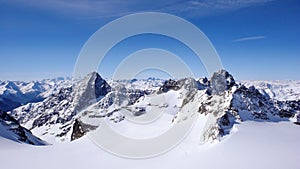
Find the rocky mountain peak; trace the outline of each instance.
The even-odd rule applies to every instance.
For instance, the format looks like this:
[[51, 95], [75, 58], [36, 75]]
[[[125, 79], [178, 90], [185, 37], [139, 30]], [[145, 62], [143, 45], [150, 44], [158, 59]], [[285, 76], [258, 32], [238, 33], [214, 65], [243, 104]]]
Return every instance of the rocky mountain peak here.
[[74, 87], [75, 95], [74, 99], [76, 104], [75, 111], [79, 111], [91, 104], [91, 102], [94, 102], [100, 98], [106, 95], [107, 93], [111, 91], [111, 87], [110, 86], [97, 72], [93, 72], [89, 74], [76, 85]]
[[[72, 125], [76, 115], [89, 106], [104, 97], [107, 93], [111, 91], [110, 85], [96, 72], [92, 72], [82, 79], [77, 81], [73, 82], [72, 86], [66, 86], [61, 88], [56, 92], [51, 95], [44, 100], [40, 102], [34, 103], [30, 103], [15, 109], [10, 112], [9, 113], [15, 118], [24, 126], [29, 129], [35, 134], [39, 135], [43, 139], [47, 139], [49, 135], [50, 135], [59, 141], [69, 140], [69, 136], [68, 134], [72, 129], [71, 125]], [[56, 130], [56, 128], [60, 128], [60, 130]], [[46, 140], [52, 143], [53, 141]], [[40, 133], [42, 130], [42, 135]]]
[[89, 73], [84, 79], [79, 82], [79, 88], [83, 88], [87, 91], [85, 92], [90, 92], [91, 95], [94, 95], [95, 98], [100, 98], [98, 97], [106, 95], [110, 90], [111, 92], [111, 88], [107, 82], [96, 72], [91, 72], [93, 73]]
[[179, 83], [178, 85], [177, 81], [170, 79], [164, 82], [164, 83], [160, 88], [158, 92], [158, 94], [160, 93], [164, 93], [169, 91], [170, 90], [179, 90], [180, 88]]
[[225, 70], [220, 70], [216, 72], [215, 72], [211, 78], [210, 80], [211, 92], [213, 94], [219, 94], [229, 89], [233, 86], [235, 85], [235, 81], [232, 75], [230, 74]]

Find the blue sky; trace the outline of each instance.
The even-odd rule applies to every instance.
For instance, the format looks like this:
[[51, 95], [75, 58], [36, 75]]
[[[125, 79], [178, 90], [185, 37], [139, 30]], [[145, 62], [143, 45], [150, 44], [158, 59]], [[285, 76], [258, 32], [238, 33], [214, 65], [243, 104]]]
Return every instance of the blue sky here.
[[[16, 0], [6, 1], [0, 0], [0, 79], [25, 80], [48, 78], [60, 76], [71, 76], [80, 50], [89, 37], [102, 26], [118, 17], [137, 12], [150, 11], [171, 13], [181, 17], [193, 23], [205, 33], [214, 45], [223, 63], [224, 68], [230, 71], [237, 79], [264, 80], [300, 79], [300, 38], [300, 2], [296, 0], [277, 1], [273, 0], [231, 0], [227, 1], [221, 0], [183, 0], [147, 1], [133, 0], [129, 1], [119, 0], [85, 1], [54, 0], [50, 1], [28, 0]], [[106, 78], [110, 77], [114, 69], [122, 59], [134, 51], [146, 48], [162, 48], [177, 54], [196, 72], [196, 76], [206, 76], [203, 66], [188, 58], [194, 55], [188, 48], [173, 39], [155, 35], [145, 35], [132, 37], [121, 42], [109, 53], [104, 61], [103, 67], [99, 68], [100, 74]]]

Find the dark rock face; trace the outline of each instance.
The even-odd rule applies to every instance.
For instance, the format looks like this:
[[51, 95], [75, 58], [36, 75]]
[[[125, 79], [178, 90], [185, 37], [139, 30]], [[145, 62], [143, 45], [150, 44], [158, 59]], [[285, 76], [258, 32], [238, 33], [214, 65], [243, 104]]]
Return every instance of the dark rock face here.
[[73, 125], [73, 131], [71, 137], [71, 141], [72, 141], [81, 137], [86, 133], [83, 131], [81, 123], [76, 119]]
[[[72, 93], [73, 89], [74, 88], [71, 87], [67, 88], [63, 88], [57, 93], [48, 98], [44, 101], [42, 106], [38, 107], [35, 113], [32, 114], [38, 115], [40, 116], [36, 118], [32, 124], [32, 125], [31, 129], [42, 126], [46, 124], [64, 123], [70, 120], [74, 115], [74, 113], [69, 114], [64, 116], [58, 112], [61, 112], [59, 111], [67, 110], [69, 109], [71, 105], [69, 104], [60, 104], [61, 102], [66, 101], [71, 102], [72, 100]], [[19, 118], [18, 121], [22, 123], [23, 122], [25, 122], [31, 118], [26, 116], [25, 116]], [[50, 113], [43, 113], [41, 112], [45, 112], [50, 109], [54, 110]], [[33, 112], [28, 112], [28, 114], [29, 114]], [[26, 110], [29, 111], [31, 110]]]
[[170, 79], [164, 82], [164, 83], [159, 89], [157, 93], [158, 94], [165, 93], [171, 90], [175, 90], [176, 91], [180, 89], [184, 89], [188, 91], [197, 90], [199, 89], [200, 90], [204, 89], [205, 87], [204, 85], [192, 78], [182, 78], [184, 79], [177, 80], [177, 81]]
[[15, 135], [16, 139], [21, 142], [34, 145], [45, 145], [46, 143], [32, 134], [30, 131], [20, 125], [17, 120], [16, 120], [12, 117], [6, 113], [0, 110], [0, 125], [1, 125], [11, 131], [12, 135]]
[[275, 100], [274, 103], [278, 108], [280, 110], [279, 112], [279, 116], [283, 118], [290, 118], [295, 116], [295, 114], [297, 119], [297, 116], [300, 112], [300, 100], [293, 100], [283, 101], [279, 101]]
[[165, 93], [169, 91], [170, 90], [179, 90], [180, 88], [179, 83], [178, 85], [177, 81], [170, 79], [166, 81], [165, 81], [163, 85], [164, 86], [161, 86], [158, 92], [158, 94], [163, 93]]
[[144, 107], [134, 107], [136, 108], [132, 111], [134, 116], [139, 116], [146, 113], [146, 108]]
[[203, 77], [205, 78], [201, 78], [198, 80], [201, 84], [205, 84], [207, 87], [209, 83], [209, 80], [206, 78], [208, 77]]
[[225, 70], [221, 70], [219, 71], [214, 73], [210, 80], [211, 92], [213, 94], [220, 94], [225, 91], [229, 89], [233, 86], [235, 85], [235, 79], [234, 81], [233, 76], [226, 71]]
[[71, 137], [71, 141], [75, 140], [83, 136], [88, 132], [92, 130], [94, 130], [98, 127], [97, 126], [93, 126], [91, 125], [85, 124], [79, 120], [77, 119], [76, 119], [73, 125], [73, 129]]
[[89, 74], [75, 87], [75, 89], [73, 90], [77, 91], [75, 96], [75, 100], [79, 100], [76, 103], [75, 112], [81, 111], [93, 102], [96, 102], [99, 98], [104, 96], [109, 92], [111, 91], [111, 88], [107, 82], [103, 79], [101, 77], [97, 72], [93, 72]]
[[[111, 91], [111, 87], [110, 86], [98, 73], [94, 72], [93, 75], [93, 77], [96, 79], [91, 78], [90, 80], [92, 85], [91, 85], [87, 85], [93, 89], [91, 90], [95, 90], [95, 97], [98, 98], [102, 96], [104, 96], [109, 92]], [[90, 82], [88, 83], [90, 84]], [[89, 90], [88, 88], [87, 90]]]
[[147, 94], [143, 91], [139, 90], [130, 90], [127, 92], [128, 100], [128, 104], [126, 105], [132, 105], [141, 97]]
[[231, 129], [233, 126], [235, 122], [235, 117], [230, 113], [232, 112], [227, 112], [220, 118], [219, 118], [217, 122], [219, 125], [219, 126], [218, 130], [221, 136], [229, 134]]
[[299, 112], [296, 116], [296, 120], [297, 120], [295, 123], [295, 124], [300, 125], [300, 114]]

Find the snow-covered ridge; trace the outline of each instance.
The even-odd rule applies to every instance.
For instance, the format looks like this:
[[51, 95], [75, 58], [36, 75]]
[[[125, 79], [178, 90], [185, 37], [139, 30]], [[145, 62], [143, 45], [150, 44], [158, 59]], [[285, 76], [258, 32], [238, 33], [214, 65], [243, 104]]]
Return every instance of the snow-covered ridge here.
[[55, 93], [61, 88], [66, 86], [70, 86], [73, 83], [74, 79], [70, 78], [56, 78], [52, 79], [47, 79], [39, 81], [31, 81], [27, 82], [17, 81], [0, 81], [0, 109], [4, 111], [9, 111], [15, 108], [28, 103], [37, 102], [41, 101], [46, 98], [50, 96], [51, 94]]
[[255, 88], [259, 90], [261, 93], [269, 95], [272, 99], [281, 100], [281, 101], [290, 100], [300, 100], [300, 81], [298, 80], [275, 80], [273, 81], [240, 81], [240, 83], [244, 84], [246, 87], [255, 86]]
[[[222, 138], [230, 133], [234, 125], [246, 121], [261, 121], [268, 122], [289, 121], [299, 125], [300, 119], [300, 100], [295, 100], [283, 101], [272, 98], [262, 89], [259, 90], [252, 86], [248, 87], [242, 84], [236, 83], [232, 75], [223, 69], [214, 74], [211, 78], [202, 78], [198, 80], [187, 78], [176, 80], [162, 80], [153, 78], [142, 80], [105, 81], [98, 73], [94, 72], [91, 73], [81, 80], [75, 81], [69, 86], [60, 87], [59, 90], [53, 93], [40, 102], [27, 104], [8, 112], [12, 116], [23, 126], [28, 129], [34, 134], [50, 143], [65, 142], [75, 140], [83, 136], [88, 132], [97, 128], [101, 119], [105, 119], [110, 122], [113, 127], [124, 132], [124, 128], [130, 128], [125, 118], [138, 120], [148, 115], [159, 115], [160, 112], [164, 112], [162, 119], [165, 119], [165, 129], [176, 123], [184, 121], [192, 116], [196, 116], [203, 121], [209, 119], [202, 132], [198, 132], [202, 142], [213, 142]], [[138, 131], [134, 131], [130, 133], [138, 133]], [[125, 130], [126, 133], [131, 130]]]
[[99, 99], [105, 96], [111, 89], [109, 85], [102, 79], [98, 73], [92, 72], [82, 79], [73, 83], [72, 86], [65, 87], [61, 87], [58, 92], [52, 94], [44, 100], [40, 102], [34, 103], [29, 103], [23, 106], [17, 108], [9, 112], [13, 117], [19, 121], [21, 125], [29, 129], [36, 135], [50, 143], [63, 142], [61, 141], [70, 140], [72, 130], [72, 126], [74, 122], [75, 118], [77, 114], [88, 106], [94, 103]]

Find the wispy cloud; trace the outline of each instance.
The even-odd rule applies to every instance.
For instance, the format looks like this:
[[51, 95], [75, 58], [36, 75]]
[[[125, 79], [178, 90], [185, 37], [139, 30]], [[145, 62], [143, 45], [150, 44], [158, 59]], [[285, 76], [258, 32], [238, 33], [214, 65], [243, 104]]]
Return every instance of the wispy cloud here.
[[150, 11], [165, 12], [188, 17], [196, 17], [208, 15], [226, 11], [234, 10], [246, 7], [257, 5], [261, 5], [273, 0], [163, 0], [165, 1], [157, 0], [127, 0], [103, 0], [99, 1], [91, 0], [44, 0], [43, 1], [37, 0], [10, 0], [3, 3], [9, 3], [14, 5], [27, 6], [38, 8], [61, 13], [62, 14], [70, 16], [75, 16], [80, 18], [89, 17], [112, 17], [121, 16], [127, 14], [139, 12]]
[[257, 40], [264, 39], [267, 37], [263, 36], [252, 36], [248, 37], [245, 37], [233, 40], [233, 42], [239, 42], [246, 41]]

